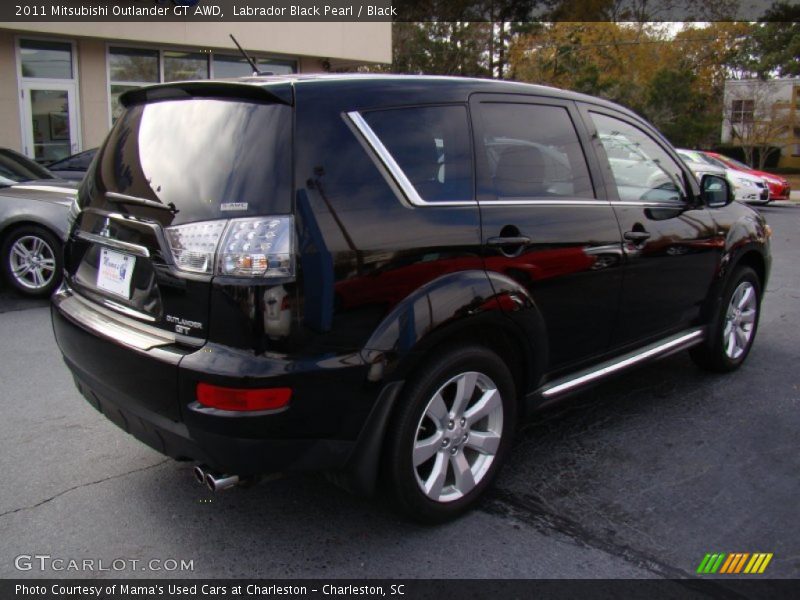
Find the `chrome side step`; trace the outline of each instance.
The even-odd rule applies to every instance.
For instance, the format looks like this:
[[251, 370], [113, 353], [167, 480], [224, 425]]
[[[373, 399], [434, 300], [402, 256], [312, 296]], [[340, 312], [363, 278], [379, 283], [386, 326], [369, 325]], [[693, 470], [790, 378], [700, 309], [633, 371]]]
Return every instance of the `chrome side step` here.
[[588, 369], [571, 374], [548, 383], [539, 390], [536, 395], [549, 400], [571, 393], [600, 380], [631, 367], [657, 358], [661, 358], [686, 349], [701, 343], [706, 335], [703, 327], [679, 333], [621, 356], [599, 364]]

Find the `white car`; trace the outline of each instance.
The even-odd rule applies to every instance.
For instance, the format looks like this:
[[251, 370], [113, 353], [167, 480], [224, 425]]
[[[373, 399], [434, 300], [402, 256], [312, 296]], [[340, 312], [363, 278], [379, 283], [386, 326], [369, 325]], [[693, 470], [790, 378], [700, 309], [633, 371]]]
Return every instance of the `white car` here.
[[697, 163], [707, 165], [716, 169], [723, 170], [734, 191], [735, 199], [742, 202], [765, 204], [769, 203], [769, 189], [766, 181], [757, 176], [730, 168], [713, 158], [699, 151], [687, 149], [676, 149], [678, 154], [694, 172], [694, 169], [690, 163]]
[[714, 166], [704, 162], [698, 162], [689, 159], [689, 157], [679, 152], [679, 155], [686, 165], [690, 169], [699, 182], [705, 174], [711, 174], [727, 178], [727, 173], [726, 169]]

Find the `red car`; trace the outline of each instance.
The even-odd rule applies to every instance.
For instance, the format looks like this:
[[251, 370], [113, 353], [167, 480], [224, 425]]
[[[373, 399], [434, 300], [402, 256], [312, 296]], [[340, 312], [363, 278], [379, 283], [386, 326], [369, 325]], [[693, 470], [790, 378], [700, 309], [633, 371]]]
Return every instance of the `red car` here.
[[705, 152], [710, 156], [725, 164], [729, 168], [741, 171], [763, 178], [766, 182], [769, 188], [769, 200], [788, 200], [790, 196], [790, 184], [785, 178], [769, 173], [754, 169], [743, 163], [721, 154], [713, 152]]

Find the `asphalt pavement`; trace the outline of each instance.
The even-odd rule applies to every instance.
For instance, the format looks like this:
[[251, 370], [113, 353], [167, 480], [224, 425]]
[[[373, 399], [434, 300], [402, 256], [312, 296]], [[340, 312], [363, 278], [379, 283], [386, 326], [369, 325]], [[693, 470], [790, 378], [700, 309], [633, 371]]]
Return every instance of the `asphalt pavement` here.
[[[423, 527], [404, 520], [380, 502], [353, 497], [316, 476], [299, 476], [213, 495], [193, 480], [190, 465], [168, 460], [117, 429], [79, 396], [53, 342], [46, 302], [23, 300], [8, 290], [0, 291], [0, 454], [4, 470], [0, 490], [0, 577], [164, 577], [635, 578], [690, 578], [707, 552], [774, 552], [765, 577], [800, 578], [800, 523], [798, 519], [800, 454], [800, 206], [779, 205], [761, 209], [772, 226], [774, 263], [757, 339], [746, 366], [730, 376], [709, 375], [698, 370], [683, 353], [609, 381], [541, 415], [521, 432], [508, 464], [479, 508], [457, 521], [440, 527]], [[20, 556], [43, 555], [65, 560], [126, 561], [123, 570], [56, 571], [51, 568], [19, 571]], [[190, 571], [170, 570], [171, 560], [192, 562]], [[142, 563], [161, 559], [162, 571], [142, 570]]]

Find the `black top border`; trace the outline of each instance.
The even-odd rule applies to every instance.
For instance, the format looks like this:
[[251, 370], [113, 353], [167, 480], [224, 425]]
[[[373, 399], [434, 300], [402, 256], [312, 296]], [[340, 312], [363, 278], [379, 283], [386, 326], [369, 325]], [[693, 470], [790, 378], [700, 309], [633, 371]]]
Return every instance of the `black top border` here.
[[748, 21], [800, 22], [800, 0], [661, 0], [657, 2], [642, 0], [602, 0], [591, 2], [576, 0], [328, 0], [321, 2], [314, 0], [15, 0], [0, 3], [0, 21], [15, 22], [189, 21], [236, 22], [422, 22], [441, 21], [504, 22], [556, 22], [560, 21], [603, 22], [677, 22]]

